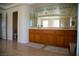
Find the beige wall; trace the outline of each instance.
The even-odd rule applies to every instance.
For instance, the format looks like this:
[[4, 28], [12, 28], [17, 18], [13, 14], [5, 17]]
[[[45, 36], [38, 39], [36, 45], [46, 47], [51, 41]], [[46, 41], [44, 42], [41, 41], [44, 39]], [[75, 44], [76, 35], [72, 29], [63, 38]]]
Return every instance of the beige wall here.
[[0, 12], [2, 15], [2, 38], [5, 39], [6, 39], [6, 28], [5, 30], [6, 26], [6, 24], [5, 20], [6, 22], [5, 15], [6, 17], [5, 12], [4, 10], [0, 10]]
[[[16, 11], [18, 11], [18, 42], [23, 43], [28, 43], [29, 42], [28, 37], [28, 29], [29, 25], [28, 27], [29, 23], [28, 25], [29, 21], [28, 23], [29, 17], [29, 6], [24, 4], [19, 4], [21, 5], [18, 5], [14, 7], [10, 8], [6, 10], [5, 11], [5, 12], [3, 12], [4, 17], [3, 18], [4, 21], [3, 21], [5, 25], [5, 19], [6, 21], [5, 16], [6, 12], [8, 15], [7, 24], [7, 39], [10, 40], [14, 40], [12, 38], [13, 30], [13, 26], [12, 28], [13, 24], [12, 13]], [[3, 37], [5, 40], [5, 35], [6, 33], [3, 33]], [[3, 27], [4, 30], [6, 27]]]

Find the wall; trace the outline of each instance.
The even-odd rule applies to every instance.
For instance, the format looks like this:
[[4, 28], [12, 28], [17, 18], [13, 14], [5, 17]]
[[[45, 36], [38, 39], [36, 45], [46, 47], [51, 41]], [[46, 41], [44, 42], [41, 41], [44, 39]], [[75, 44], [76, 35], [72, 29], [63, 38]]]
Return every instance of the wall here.
[[19, 16], [18, 23], [18, 40], [19, 38], [18, 42], [26, 43], [27, 42], [28, 44], [29, 40], [28, 36], [29, 38], [28, 34], [29, 24], [29, 7], [24, 5], [25, 6], [21, 6], [20, 10], [22, 11], [19, 11], [19, 13], [18, 18]]
[[[28, 23], [29, 23], [28, 20], [29, 20], [29, 11], [28, 10], [29, 10], [29, 6], [25, 4], [20, 4], [14, 7], [7, 9], [5, 12], [3, 12], [5, 14], [7, 13], [8, 14], [8, 17], [7, 17], [8, 19], [7, 19], [7, 38], [8, 40], [14, 40], [12, 39], [14, 37], [12, 35], [13, 34], [13, 21], [12, 20], [14, 20], [12, 19], [12, 14], [13, 14], [13, 12], [18, 11], [18, 42], [20, 42], [20, 43], [28, 43], [28, 25], [29, 25]], [[3, 33], [3, 36], [5, 36], [5, 33]], [[5, 20], [5, 19], [2, 19]], [[6, 22], [4, 21], [4, 22]], [[4, 15], [5, 16], [5, 15]], [[5, 18], [5, 17], [4, 17]], [[5, 27], [6, 28], [6, 27]], [[3, 38], [4, 38], [4, 37]]]
[[78, 26], [77, 31], [78, 29], [77, 34], [77, 48], [76, 55], [79, 56], [79, 3], [78, 6], [78, 21], [77, 24], [78, 24], [77, 28]]
[[4, 21], [6, 21], [5, 17], [6, 19], [6, 15], [5, 11], [1, 9], [0, 12], [2, 15], [2, 38], [5, 39], [6, 39], [6, 28], [5, 30], [6, 26], [6, 22]]

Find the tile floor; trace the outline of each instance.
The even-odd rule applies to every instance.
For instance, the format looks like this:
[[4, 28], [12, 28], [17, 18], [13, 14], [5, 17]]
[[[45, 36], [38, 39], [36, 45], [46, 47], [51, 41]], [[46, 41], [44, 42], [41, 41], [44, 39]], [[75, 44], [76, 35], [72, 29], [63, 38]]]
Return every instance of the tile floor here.
[[25, 45], [27, 44], [16, 43], [15, 41], [5, 40], [0, 40], [0, 55], [3, 56], [69, 56], [69, 54], [65, 53], [57, 52], [53, 52], [52, 50], [52, 52], [48, 50], [46, 50], [43, 48], [35, 48], [27, 46]]

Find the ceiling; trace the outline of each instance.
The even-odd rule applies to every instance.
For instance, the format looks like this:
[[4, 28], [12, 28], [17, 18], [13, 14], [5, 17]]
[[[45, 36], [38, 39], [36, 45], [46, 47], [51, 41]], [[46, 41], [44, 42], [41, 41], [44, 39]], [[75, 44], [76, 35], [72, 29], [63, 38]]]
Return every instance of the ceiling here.
[[12, 4], [14, 3], [0, 3], [0, 6], [7, 6]]
[[[0, 9], [6, 9], [17, 5], [22, 4], [23, 3], [5, 3], [0, 3]], [[32, 4], [30, 3], [24, 3], [23, 4]]]
[[0, 3], [0, 9], [5, 9], [18, 5], [18, 3]]
[[[32, 5], [30, 6], [34, 8], [38, 7], [42, 7], [51, 5], [55, 5], [59, 6], [59, 4], [57, 3], [24, 3], [27, 4]], [[0, 3], [0, 9], [8, 9], [6, 8], [12, 7], [19, 4], [23, 4], [21, 3]]]

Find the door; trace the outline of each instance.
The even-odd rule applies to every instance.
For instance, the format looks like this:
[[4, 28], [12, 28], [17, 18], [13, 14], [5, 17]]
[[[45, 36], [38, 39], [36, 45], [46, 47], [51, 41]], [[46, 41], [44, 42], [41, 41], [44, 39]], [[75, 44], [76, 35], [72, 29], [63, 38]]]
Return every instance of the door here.
[[18, 22], [17, 24], [18, 18], [18, 12], [16, 11], [17, 12], [13, 12], [13, 40], [17, 41], [17, 35], [18, 37], [17, 32], [18, 32], [17, 30], [18, 26], [17, 28], [18, 24], [17, 26]]
[[8, 19], [7, 21], [8, 17], [8, 14], [6, 12], [6, 41], [7, 39], [7, 25]]
[[2, 39], [2, 14], [0, 14], [0, 39]]

